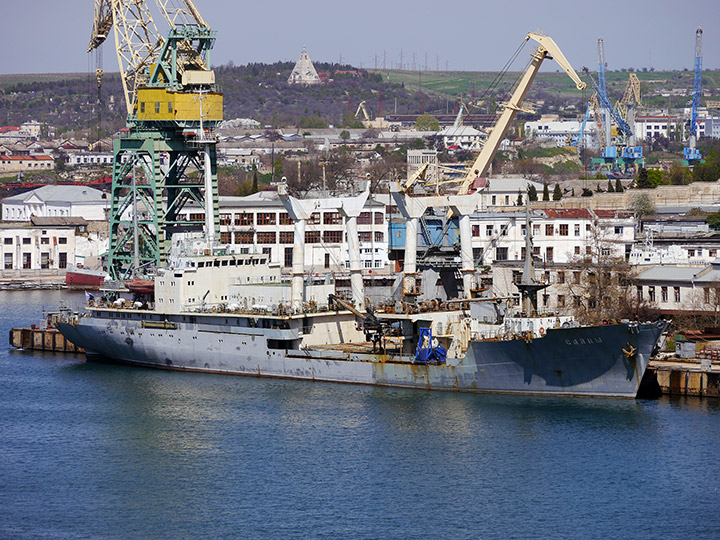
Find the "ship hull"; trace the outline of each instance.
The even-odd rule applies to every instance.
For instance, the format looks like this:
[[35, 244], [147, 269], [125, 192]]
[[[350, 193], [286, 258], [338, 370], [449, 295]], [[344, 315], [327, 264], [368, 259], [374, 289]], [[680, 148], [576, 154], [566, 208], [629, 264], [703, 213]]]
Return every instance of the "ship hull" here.
[[107, 275], [105, 272], [79, 268], [68, 268], [65, 277], [66, 286], [71, 289], [78, 289], [97, 290], [102, 286]]
[[[526, 341], [522, 339], [471, 342], [464, 357], [450, 360], [444, 365], [415, 365], [409, 356], [382, 355], [347, 346], [292, 349], [267, 347], [269, 342], [291, 342], [296, 336], [293, 330], [266, 330], [225, 325], [173, 323], [174, 328], [143, 328], [139, 321], [128, 320], [83, 318], [76, 324], [60, 323], [57, 328], [73, 343], [83, 348], [90, 360], [100, 359], [147, 367], [215, 373], [451, 391], [635, 398], [654, 346], [666, 324], [622, 324], [605, 326], [550, 329], [544, 337]], [[266, 339], [273, 332], [274, 339]]]

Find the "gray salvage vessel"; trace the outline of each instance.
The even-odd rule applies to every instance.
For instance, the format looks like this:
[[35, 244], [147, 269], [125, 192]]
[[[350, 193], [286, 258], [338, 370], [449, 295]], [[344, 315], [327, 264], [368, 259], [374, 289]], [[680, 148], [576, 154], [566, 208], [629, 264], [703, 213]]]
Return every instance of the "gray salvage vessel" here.
[[333, 283], [322, 278], [304, 284], [308, 300], [300, 309], [289, 309], [281, 300], [289, 298], [290, 284], [283, 280], [278, 268], [269, 266], [262, 255], [186, 256], [175, 268], [160, 273], [155, 279], [154, 307], [121, 300], [92, 306], [84, 314], [70, 314], [56, 326], [65, 337], [85, 350], [88, 358], [166, 369], [438, 390], [635, 398], [653, 349], [668, 323], [623, 323], [589, 327], [576, 324], [571, 317], [488, 317], [498, 309], [496, 300], [450, 303], [414, 313], [395, 313], [391, 308], [359, 319], [357, 310], [343, 309], [347, 302], [333, 302]]

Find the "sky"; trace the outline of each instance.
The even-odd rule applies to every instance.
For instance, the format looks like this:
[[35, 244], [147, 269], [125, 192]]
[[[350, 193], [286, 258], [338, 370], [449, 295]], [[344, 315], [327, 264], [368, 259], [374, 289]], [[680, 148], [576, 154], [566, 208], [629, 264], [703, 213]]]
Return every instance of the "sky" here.
[[[253, 1], [195, 0], [195, 5], [218, 35], [211, 59], [212, 64], [295, 61], [304, 45], [313, 61], [341, 62], [369, 68], [377, 66], [398, 67], [402, 58], [404, 69], [424, 67], [427, 53], [427, 68], [494, 72], [503, 68], [528, 32], [540, 31], [553, 38], [578, 73], [584, 65], [597, 70], [597, 38], [603, 37], [608, 70], [625, 68], [694, 69], [695, 30], [703, 25], [703, 69], [720, 69], [720, 0], [608, 0], [601, 2], [554, 0], [542, 2], [537, 0], [430, 2], [426, 0], [364, 0], [358, 2], [320, 0], [259, 2]], [[96, 60], [86, 53], [93, 19], [93, 0], [0, 0], [1, 74], [36, 73], [94, 72]], [[107, 72], [118, 71], [113, 41], [104, 44], [103, 67]], [[522, 70], [528, 57], [518, 59], [511, 69]], [[552, 70], [559, 66], [546, 62]]]

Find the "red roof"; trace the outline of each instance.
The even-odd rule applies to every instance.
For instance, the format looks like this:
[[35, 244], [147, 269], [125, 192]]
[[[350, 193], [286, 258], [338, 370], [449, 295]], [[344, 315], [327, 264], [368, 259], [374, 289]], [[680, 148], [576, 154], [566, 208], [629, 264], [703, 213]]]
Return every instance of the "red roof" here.
[[48, 160], [52, 161], [53, 159], [52, 157], [45, 155], [32, 156], [24, 155], [11, 155], [7, 156], [1, 156], [0, 160], [23, 161], [48, 161]]
[[588, 209], [580, 208], [574, 208], [572, 209], [546, 209], [545, 212], [548, 218], [556, 218], [579, 219], [589, 219], [593, 217]]
[[617, 218], [628, 217], [632, 216], [632, 212], [625, 210], [602, 210], [594, 210], [594, 212], [598, 217], [603, 218]]
[[20, 131], [20, 127], [16, 126], [2, 126], [4, 127], [0, 127], [0, 133], [7, 133], [13, 131]]

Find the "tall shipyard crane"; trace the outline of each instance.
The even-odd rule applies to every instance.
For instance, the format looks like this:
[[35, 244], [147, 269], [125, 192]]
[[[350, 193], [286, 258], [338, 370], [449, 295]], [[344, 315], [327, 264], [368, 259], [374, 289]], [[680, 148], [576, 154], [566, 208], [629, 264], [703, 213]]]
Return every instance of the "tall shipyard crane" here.
[[703, 32], [702, 28], [697, 28], [696, 33], [695, 56], [693, 97], [691, 106], [690, 133], [688, 147], [684, 148], [684, 159], [688, 165], [693, 165], [701, 162], [702, 158], [700, 151], [696, 148], [699, 120], [698, 115], [698, 111], [701, 93], [702, 73], [702, 36]]
[[[113, 179], [111, 197], [108, 269], [113, 278], [122, 279], [137, 275], [141, 267], [160, 266], [167, 261], [172, 233], [199, 230], [199, 223], [180, 214], [187, 203], [194, 202], [200, 207], [197, 213], [204, 213], [204, 229], [210, 246], [219, 227], [215, 127], [223, 116], [223, 96], [216, 86], [214, 73], [210, 68], [210, 52], [216, 37], [191, 0], [133, 0], [95, 0], [94, 22], [88, 52], [92, 52], [103, 44], [114, 28], [115, 45], [127, 110], [126, 127], [114, 141]], [[168, 29], [161, 34], [156, 20]], [[200, 175], [188, 174], [194, 170]]]
[[[593, 167], [608, 167], [613, 174], [617, 173], [619, 165], [623, 165], [626, 173], [630, 167], [643, 163], [643, 148], [635, 145], [634, 126], [630, 125], [620, 113], [618, 108], [612, 105], [607, 95], [606, 76], [606, 65], [603, 38], [598, 38], [598, 83], [590, 76], [588, 68], [583, 68], [591, 79], [601, 110], [601, 120], [597, 122], [600, 133], [601, 147], [600, 158], [593, 158], [592, 163]], [[612, 124], [616, 124], [617, 136], [614, 142], [612, 135]]]

